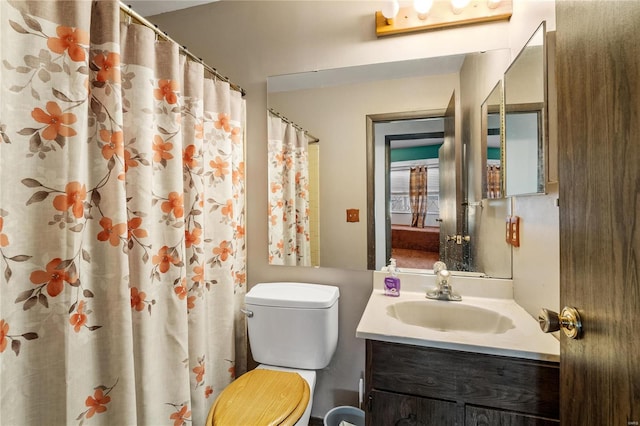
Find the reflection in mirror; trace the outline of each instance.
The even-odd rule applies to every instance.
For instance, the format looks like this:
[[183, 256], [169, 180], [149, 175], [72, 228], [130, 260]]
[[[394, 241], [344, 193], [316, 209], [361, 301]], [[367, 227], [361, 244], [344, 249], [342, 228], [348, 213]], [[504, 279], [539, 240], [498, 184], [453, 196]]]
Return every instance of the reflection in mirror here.
[[481, 106], [482, 118], [481, 127], [482, 137], [481, 141], [483, 148], [483, 163], [486, 164], [486, 173], [483, 177], [483, 198], [490, 199], [497, 199], [503, 197], [502, 150], [503, 141], [502, 122], [503, 112], [502, 81], [497, 83]]
[[[413, 118], [425, 118], [414, 114], [421, 112], [437, 113], [442, 118], [453, 91], [459, 90], [461, 69], [467, 58], [474, 58], [472, 62], [508, 64], [509, 49], [486, 52], [386, 63], [274, 76], [267, 78], [268, 106], [284, 114], [297, 124], [310, 131], [321, 140], [319, 182], [319, 266], [363, 270], [368, 269], [368, 232], [381, 232], [383, 244], [391, 243], [391, 232], [386, 232], [384, 208], [382, 213], [367, 209], [368, 186], [374, 182], [366, 178], [374, 169], [367, 156], [367, 136], [366, 117], [373, 115], [405, 115], [413, 113]], [[359, 222], [346, 221], [345, 210], [359, 209]], [[480, 239], [468, 243], [477, 245], [479, 250], [490, 254], [494, 250], [492, 246], [482, 247]], [[503, 268], [501, 264], [500, 272], [492, 276], [510, 277], [510, 264]], [[390, 177], [383, 166], [374, 173], [380, 173], [383, 182]], [[432, 222], [440, 217], [427, 211], [426, 220]], [[435, 177], [430, 176], [428, 163], [428, 184], [436, 183]], [[374, 230], [370, 214], [379, 217]], [[401, 139], [395, 136], [408, 133], [390, 133], [395, 142]], [[463, 180], [458, 172], [451, 170], [452, 177]], [[377, 152], [375, 157], [385, 159], [385, 152]], [[481, 99], [473, 102], [479, 108]], [[459, 211], [466, 216], [464, 206]], [[383, 184], [375, 189], [385, 190]], [[504, 259], [502, 253], [494, 258]], [[498, 232], [502, 233], [502, 221]], [[469, 71], [476, 68], [470, 65]]]
[[267, 117], [268, 122], [269, 200], [269, 262], [276, 265], [311, 266], [318, 264], [318, 239], [312, 237], [316, 232], [318, 224], [317, 213], [317, 144], [319, 140], [275, 111], [269, 109]]
[[545, 150], [546, 72], [544, 35], [545, 37], [545, 23], [543, 22], [538, 28], [508, 69], [505, 74], [504, 81], [505, 113], [505, 196], [545, 193]]
[[439, 186], [439, 169], [438, 154], [444, 140], [443, 119], [440, 117], [375, 123], [375, 132], [384, 136], [384, 143], [389, 146], [389, 168], [387, 189], [389, 202], [383, 203], [390, 209], [388, 231], [392, 237], [383, 239], [390, 244], [382, 244], [381, 263], [385, 264], [385, 259], [394, 258], [399, 268], [431, 269], [434, 263], [440, 259], [439, 247], [440, 243]]

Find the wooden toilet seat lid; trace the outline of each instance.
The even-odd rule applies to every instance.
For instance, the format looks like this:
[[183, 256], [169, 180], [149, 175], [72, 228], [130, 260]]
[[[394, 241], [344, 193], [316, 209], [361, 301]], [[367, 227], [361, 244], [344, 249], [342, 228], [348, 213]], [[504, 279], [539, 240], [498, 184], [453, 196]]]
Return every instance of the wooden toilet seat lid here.
[[294, 425], [303, 414], [309, 401], [310, 393], [309, 385], [300, 375], [294, 372], [287, 372], [262, 369], [256, 369], [242, 375], [223, 390], [216, 400], [209, 412], [206, 425], [225, 426], [256, 425], [273, 426], [279, 425], [284, 426]]

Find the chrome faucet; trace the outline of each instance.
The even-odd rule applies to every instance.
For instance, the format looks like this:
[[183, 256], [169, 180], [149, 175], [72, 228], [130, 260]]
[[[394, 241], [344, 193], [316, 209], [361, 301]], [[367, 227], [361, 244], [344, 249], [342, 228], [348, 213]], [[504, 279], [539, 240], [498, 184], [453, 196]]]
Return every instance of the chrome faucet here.
[[436, 287], [426, 293], [426, 297], [432, 299], [450, 301], [461, 301], [462, 297], [458, 293], [454, 292], [449, 282], [451, 276], [450, 272], [446, 268], [446, 263], [439, 261], [434, 264], [433, 269], [435, 275], [436, 273]]

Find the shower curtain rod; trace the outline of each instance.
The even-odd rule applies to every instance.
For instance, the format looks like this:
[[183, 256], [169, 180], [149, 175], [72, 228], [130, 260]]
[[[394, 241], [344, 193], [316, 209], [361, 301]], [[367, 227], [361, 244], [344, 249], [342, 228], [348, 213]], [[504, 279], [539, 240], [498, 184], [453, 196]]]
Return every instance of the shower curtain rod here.
[[231, 82], [229, 78], [222, 75], [214, 68], [205, 63], [202, 59], [198, 57], [189, 51], [186, 46], [182, 46], [158, 28], [158, 26], [152, 23], [135, 11], [133, 10], [131, 6], [124, 4], [121, 0], [120, 5], [120, 10], [124, 13], [137, 21], [141, 24], [151, 29], [159, 36], [168, 41], [176, 43], [178, 45], [181, 52], [194, 61], [202, 64], [205, 69], [216, 77], [228, 83], [232, 89], [240, 92], [243, 97], [246, 95], [245, 89]]
[[304, 132], [306, 136], [310, 139], [310, 143], [318, 143], [319, 139], [311, 134], [306, 130], [300, 126], [290, 120], [281, 114], [276, 111], [272, 108], [268, 108], [268, 111], [282, 120], [290, 124], [295, 128], [299, 130]]

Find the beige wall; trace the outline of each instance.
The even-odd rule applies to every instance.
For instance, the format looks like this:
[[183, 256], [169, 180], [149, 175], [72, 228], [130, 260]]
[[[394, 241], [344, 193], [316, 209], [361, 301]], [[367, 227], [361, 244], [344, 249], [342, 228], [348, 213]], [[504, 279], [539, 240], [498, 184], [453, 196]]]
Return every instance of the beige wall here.
[[[371, 291], [372, 272], [330, 268], [304, 268], [269, 266], [267, 259], [267, 130], [265, 112], [267, 107], [266, 80], [268, 76], [314, 70], [496, 49], [506, 47], [517, 53], [542, 19], [554, 21], [555, 6], [552, 1], [514, 0], [514, 15], [509, 22], [487, 24], [379, 39], [374, 35], [374, 11], [380, 4], [374, 1], [222, 1], [155, 17], [150, 19], [175, 39], [247, 90], [248, 139], [247, 144], [247, 234], [249, 286], [261, 281], [294, 280], [336, 285], [340, 287], [340, 334], [337, 353], [329, 366], [319, 373], [312, 413], [313, 417], [322, 417], [333, 405], [357, 404], [357, 383], [364, 370], [364, 342], [355, 338], [355, 329]], [[543, 267], [535, 256], [514, 257], [514, 277], [519, 277], [521, 268], [537, 269]], [[539, 283], [528, 282], [531, 293], [541, 292]], [[536, 217], [527, 218], [526, 232], [532, 229]], [[553, 284], [548, 293], [557, 293], [557, 288]], [[364, 183], [354, 183], [364, 189]]]

